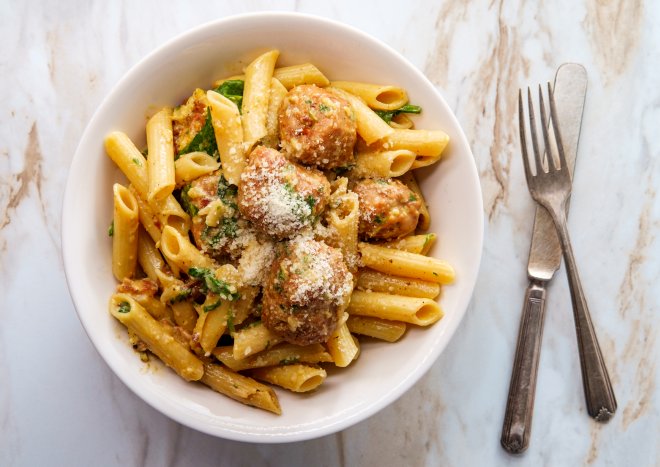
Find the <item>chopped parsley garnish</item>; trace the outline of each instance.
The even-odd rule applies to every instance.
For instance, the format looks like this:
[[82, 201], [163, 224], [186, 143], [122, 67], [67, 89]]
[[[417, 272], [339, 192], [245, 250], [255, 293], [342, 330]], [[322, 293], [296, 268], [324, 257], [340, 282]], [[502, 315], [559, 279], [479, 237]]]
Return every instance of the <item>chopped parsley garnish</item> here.
[[412, 202], [417, 201], [417, 196], [416, 198], [415, 194], [411, 193], [409, 197], [408, 202]]
[[131, 311], [131, 307], [130, 303], [126, 301], [123, 301], [119, 303], [117, 311], [120, 313], [125, 314], [130, 312]]
[[230, 100], [236, 104], [240, 112], [242, 112], [242, 105], [244, 89], [244, 80], [226, 80], [222, 84], [213, 90], [217, 92]]
[[322, 112], [326, 112], [332, 109], [328, 106], [324, 104], [320, 104], [319, 106], [319, 110]]
[[191, 184], [187, 184], [182, 188], [180, 196], [182, 206], [187, 213], [192, 217], [196, 216], [198, 212], [198, 209], [191, 201], [188, 193], [191, 187]]
[[114, 220], [113, 220], [108, 228], [108, 236], [111, 237], [114, 235]]
[[374, 222], [377, 224], [382, 224], [384, 222], [384, 218], [380, 215], [376, 215], [374, 218]]
[[313, 211], [317, 201], [316, 200], [312, 195], [308, 195], [305, 199], [305, 201], [309, 207], [311, 212], [312, 211]]
[[379, 115], [385, 122], [390, 123], [395, 116], [401, 113], [421, 114], [422, 109], [420, 106], [407, 104], [397, 109], [391, 111], [375, 110], [375, 113]]
[[192, 152], [204, 152], [217, 159], [218, 157], [218, 151], [217, 144], [211, 118], [210, 108], [207, 107], [206, 118], [205, 122], [201, 130], [197, 133], [186, 147], [179, 152], [179, 156], [185, 154]]
[[176, 294], [176, 295], [169, 300], [169, 304], [174, 304], [182, 302], [188, 299], [192, 294], [192, 290], [188, 289], [184, 289]]
[[136, 158], [132, 158], [132, 162], [136, 165], [140, 167], [142, 166], [142, 164], [140, 160]]
[[213, 310], [219, 307], [222, 301], [219, 298], [216, 302], [209, 305], [205, 305], [203, 308], [204, 313], [205, 312], [208, 312]]
[[334, 168], [332, 170], [338, 177], [343, 175], [345, 174], [354, 168], [356, 164], [352, 163], [347, 165]]
[[236, 204], [234, 199], [237, 194], [237, 186], [229, 184], [222, 174], [218, 180], [217, 194], [226, 205], [236, 208]]
[[188, 275], [194, 278], [202, 280], [202, 292], [204, 293], [211, 292], [218, 295], [222, 298], [230, 301], [234, 301], [240, 299], [240, 294], [237, 292], [232, 292], [229, 287], [236, 289], [225, 282], [216, 278], [214, 272], [206, 268], [191, 267], [188, 271]]

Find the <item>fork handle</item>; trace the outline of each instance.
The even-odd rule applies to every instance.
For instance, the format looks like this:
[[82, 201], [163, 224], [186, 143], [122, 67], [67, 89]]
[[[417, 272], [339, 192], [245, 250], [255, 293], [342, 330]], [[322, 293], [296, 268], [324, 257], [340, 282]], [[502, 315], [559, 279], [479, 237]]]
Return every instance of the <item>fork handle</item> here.
[[559, 210], [549, 210], [557, 227], [564, 257], [573, 307], [584, 391], [589, 415], [597, 421], [602, 422], [608, 421], [613, 415], [618, 407], [608, 372], [603, 359], [581, 284], [571, 245], [566, 222], [565, 209]]
[[509, 390], [501, 439], [501, 443], [504, 449], [510, 453], [515, 454], [521, 453], [526, 450], [529, 444], [532, 422], [538, 366], [541, 346], [544, 319], [546, 291], [543, 283], [531, 281], [526, 290]]

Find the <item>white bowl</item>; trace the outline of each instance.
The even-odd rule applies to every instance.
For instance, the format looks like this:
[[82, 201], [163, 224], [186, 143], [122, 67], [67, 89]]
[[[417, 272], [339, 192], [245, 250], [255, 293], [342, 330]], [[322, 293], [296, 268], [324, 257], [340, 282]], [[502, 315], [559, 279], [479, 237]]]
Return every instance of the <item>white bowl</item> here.
[[[200, 26], [166, 43], [133, 67], [104, 100], [87, 127], [72, 162], [63, 204], [62, 249], [68, 285], [81, 322], [98, 352], [123, 382], [151, 406], [179, 422], [203, 432], [229, 439], [253, 442], [287, 442], [313, 438], [339, 431], [368, 417], [403, 395], [430, 367], [449, 342], [466, 311], [477, 277], [482, 247], [483, 231], [482, 198], [477, 172], [468, 143], [454, 115], [432, 84], [415, 68], [390, 47], [353, 28], [321, 18], [292, 13], [260, 13], [227, 18]], [[332, 372], [324, 384], [313, 394], [297, 395], [278, 389], [283, 414], [279, 416], [239, 404], [199, 384], [187, 383], [153, 359], [147, 370], [127, 342], [125, 329], [108, 313], [107, 304], [116, 284], [111, 271], [111, 242], [106, 233], [112, 216], [111, 183], [125, 179], [104, 153], [103, 137], [114, 129], [126, 132], [139, 147], [145, 143], [145, 114], [161, 105], [177, 105], [197, 87], [208, 87], [214, 79], [239, 72], [258, 52], [277, 47], [281, 52], [280, 64], [312, 62], [332, 79], [345, 79], [401, 85], [409, 92], [411, 102], [423, 106], [423, 114], [416, 120], [418, 128], [444, 129], [452, 140], [441, 163], [420, 175], [422, 188], [430, 205], [433, 222], [431, 230], [437, 232], [439, 240], [431, 255], [450, 261], [457, 273], [456, 283], [444, 288], [440, 301], [446, 317], [428, 329], [410, 329], [401, 341], [394, 344], [367, 342], [358, 361], [346, 369]]]

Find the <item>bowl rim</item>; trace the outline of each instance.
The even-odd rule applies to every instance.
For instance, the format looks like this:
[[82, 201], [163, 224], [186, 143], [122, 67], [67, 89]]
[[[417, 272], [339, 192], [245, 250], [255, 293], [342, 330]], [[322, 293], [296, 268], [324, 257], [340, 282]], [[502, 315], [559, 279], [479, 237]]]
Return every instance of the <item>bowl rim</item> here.
[[[333, 19], [305, 13], [280, 11], [263, 11], [228, 16], [206, 22], [186, 30], [161, 44], [131, 66], [104, 97], [85, 127], [70, 163], [62, 204], [61, 244], [62, 258], [67, 285], [77, 315], [92, 345], [112, 371], [128, 388], [150, 406], [175, 421], [203, 433], [230, 440], [257, 443], [286, 443], [313, 439], [338, 432], [368, 418], [394, 402], [414, 385], [420, 378], [426, 374], [453, 337], [469, 306], [475, 288], [483, 252], [484, 230], [483, 197], [474, 156], [462, 128], [453, 112], [436, 87], [423, 73], [396, 50], [381, 40], [355, 27]], [[73, 258], [70, 251], [75, 249], [75, 245], [69, 243], [69, 229], [73, 229], [71, 220], [74, 191], [71, 173], [74, 166], [82, 157], [80, 151], [91, 137], [90, 132], [110, 104], [141, 70], [174, 47], [180, 47], [185, 43], [194, 43], [208, 36], [211, 32], [231, 23], [249, 22], [253, 20], [270, 19], [288, 19], [315, 22], [341, 30], [386, 51], [407, 65], [415, 78], [429, 85], [448, 111], [447, 116], [458, 130], [458, 134], [453, 134], [452, 139], [460, 142], [460, 146], [466, 149], [470, 158], [471, 179], [465, 181], [471, 183], [470, 189], [474, 190], [479, 214], [473, 220], [478, 227], [478, 249], [476, 265], [471, 277], [462, 276], [462, 281], [467, 281], [469, 292], [464, 306], [454, 311], [461, 316], [449, 324], [445, 331], [450, 336], [435, 345], [417, 373], [393, 386], [391, 390], [379, 400], [336, 421], [306, 430], [275, 434], [254, 431], [234, 430], [226, 426], [206, 424], [203, 420], [187, 416], [181, 411], [152, 397], [147, 385], [136, 383], [124, 373], [120, 364], [112, 359], [104, 346], [98, 345], [92, 337], [93, 333], [90, 323], [80, 311], [82, 300], [71, 276]]]

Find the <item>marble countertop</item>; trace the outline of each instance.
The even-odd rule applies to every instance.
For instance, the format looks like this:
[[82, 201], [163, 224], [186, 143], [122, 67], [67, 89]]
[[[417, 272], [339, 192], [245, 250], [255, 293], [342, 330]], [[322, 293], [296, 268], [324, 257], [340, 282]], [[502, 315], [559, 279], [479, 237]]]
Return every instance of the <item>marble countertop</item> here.
[[[4, 33], [0, 65], [0, 356], [0, 465], [397, 465], [658, 465], [660, 429], [658, 358], [659, 354], [660, 204], [655, 192], [660, 184], [660, 85], [660, 3], [640, 0], [528, 2], [522, 0], [492, 1], [263, 2], [88, 2], [0, 2], [0, 28]], [[60, 210], [69, 164], [85, 126], [103, 97], [135, 62], [166, 40], [212, 18], [269, 8], [306, 12], [342, 21], [368, 32], [401, 52], [437, 85], [461, 122], [475, 155], [483, 189], [486, 236], [480, 275], [469, 311], [448, 348], [421, 381], [390, 407], [341, 433], [306, 442], [281, 445], [253, 445], [217, 439], [186, 428], [155, 411], [126, 388], [107, 367], [85, 335], [68, 294], [60, 253]], [[550, 285], [531, 446], [523, 456], [512, 457], [502, 450], [499, 440], [526, 279], [526, 264], [534, 206], [527, 192], [519, 154], [516, 95], [518, 87], [552, 79], [558, 65], [571, 60], [587, 67], [589, 81], [569, 227], [595, 324], [619, 402], [619, 411], [608, 424], [597, 424], [586, 415], [568, 287], [563, 267]]]

